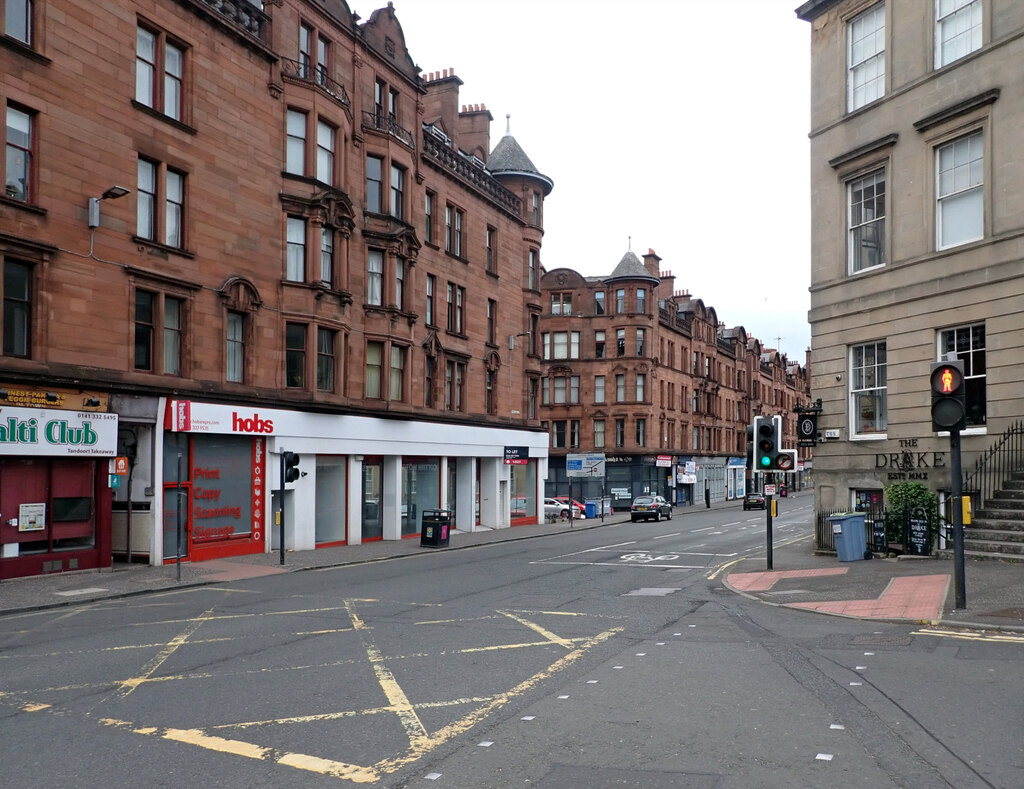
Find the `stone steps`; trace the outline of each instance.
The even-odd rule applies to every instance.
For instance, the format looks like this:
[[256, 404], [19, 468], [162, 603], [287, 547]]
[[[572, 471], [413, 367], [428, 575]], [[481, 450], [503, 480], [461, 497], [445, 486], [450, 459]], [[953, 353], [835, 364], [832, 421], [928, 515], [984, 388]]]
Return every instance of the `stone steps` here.
[[976, 539], [965, 534], [964, 545], [965, 552], [970, 551], [1002, 553], [1008, 555], [1019, 555], [1022, 561], [1024, 558], [1024, 542], [1010, 542], [999, 540]]

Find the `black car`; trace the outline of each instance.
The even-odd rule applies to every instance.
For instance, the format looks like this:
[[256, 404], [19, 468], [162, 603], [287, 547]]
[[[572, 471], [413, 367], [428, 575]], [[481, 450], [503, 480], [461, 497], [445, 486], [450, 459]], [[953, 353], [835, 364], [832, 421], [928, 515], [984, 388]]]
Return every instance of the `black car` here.
[[656, 523], [662, 516], [667, 519], [671, 519], [672, 511], [671, 505], [661, 496], [643, 495], [635, 498], [632, 503], [630, 512], [632, 523], [642, 519], [646, 520], [653, 519]]
[[755, 492], [747, 492], [743, 501], [743, 510], [756, 509], [760, 509], [764, 510], [766, 507], [765, 497], [761, 493]]

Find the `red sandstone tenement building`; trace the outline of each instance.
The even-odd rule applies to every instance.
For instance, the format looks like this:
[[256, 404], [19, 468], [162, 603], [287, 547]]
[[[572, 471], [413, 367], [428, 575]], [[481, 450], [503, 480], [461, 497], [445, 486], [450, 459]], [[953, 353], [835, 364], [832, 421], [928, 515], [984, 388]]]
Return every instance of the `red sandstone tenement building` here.
[[[609, 496], [613, 507], [626, 509], [634, 496], [647, 492], [660, 494], [676, 505], [704, 503], [706, 494], [714, 501], [742, 498], [746, 489], [746, 429], [756, 415], [782, 414], [786, 447], [796, 447], [796, 407], [810, 404], [808, 369], [765, 346], [741, 327], [726, 328], [713, 308], [686, 292], [674, 290], [674, 275], [660, 270], [661, 259], [651, 250], [641, 260], [629, 250], [607, 277], [586, 277], [566, 268], [550, 270], [541, 280], [545, 308], [538, 329], [545, 374], [541, 381], [541, 416], [551, 435], [548, 495], [568, 495], [570, 480], [566, 474], [566, 454], [605, 454], [605, 480], [573, 479], [573, 498]], [[798, 471], [785, 475], [790, 486], [801, 484], [811, 468], [810, 450], [800, 449]]]
[[112, 3], [0, 3], [0, 102], [6, 117], [0, 215], [3, 315], [0, 375], [0, 578], [107, 565], [129, 552], [138, 561], [196, 560], [272, 549], [281, 451], [299, 453], [300, 475], [284, 493], [285, 547], [296, 549], [418, 535], [424, 509], [450, 508], [459, 529], [509, 526], [512, 498], [520, 521], [535, 521], [547, 471], [547, 438], [536, 411], [542, 360], [525, 337], [539, 320], [543, 202], [553, 186], [508, 133], [492, 149], [485, 105], [460, 105], [461, 80], [451, 70], [421, 73], [390, 3], [362, 22], [342, 0], [286, 0], [261, 7], [241, 0], [147, 0]]

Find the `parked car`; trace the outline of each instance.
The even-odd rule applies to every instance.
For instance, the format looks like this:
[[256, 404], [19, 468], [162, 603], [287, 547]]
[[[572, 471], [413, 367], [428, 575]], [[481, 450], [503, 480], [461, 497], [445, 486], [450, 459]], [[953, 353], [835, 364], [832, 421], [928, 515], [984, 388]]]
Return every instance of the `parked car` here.
[[567, 496], [556, 496], [555, 498], [559, 501], [565, 504], [571, 503], [574, 507], [579, 509], [582, 513], [578, 516], [573, 517], [585, 518], [586, 509], [585, 504], [573, 499], [571, 499]]
[[662, 516], [670, 520], [672, 513], [671, 505], [661, 496], [643, 495], [633, 499], [630, 511], [632, 523], [642, 519], [647, 520], [653, 519], [656, 523]]
[[745, 494], [743, 502], [743, 510], [756, 509], [760, 509], [764, 510], [766, 507], [765, 497], [761, 493], [755, 492], [749, 492]]
[[[545, 518], [559, 518], [568, 519], [570, 515], [570, 505], [555, 498], [545, 498], [544, 505]], [[579, 518], [583, 516], [578, 506], [571, 506], [573, 518]]]

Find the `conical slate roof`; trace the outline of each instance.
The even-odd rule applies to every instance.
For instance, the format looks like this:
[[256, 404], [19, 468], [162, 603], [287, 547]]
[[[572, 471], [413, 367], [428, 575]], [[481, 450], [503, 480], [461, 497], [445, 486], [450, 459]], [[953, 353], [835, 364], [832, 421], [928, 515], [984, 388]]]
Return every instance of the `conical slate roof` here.
[[649, 272], [641, 260], [631, 251], [631, 250], [626, 252], [622, 259], [613, 271], [605, 280], [607, 282], [620, 279], [644, 279], [658, 284], [660, 280]]
[[529, 177], [539, 180], [543, 185], [545, 197], [553, 189], [553, 181], [548, 176], [541, 174], [508, 129], [488, 157], [487, 169], [493, 176], [512, 175]]

